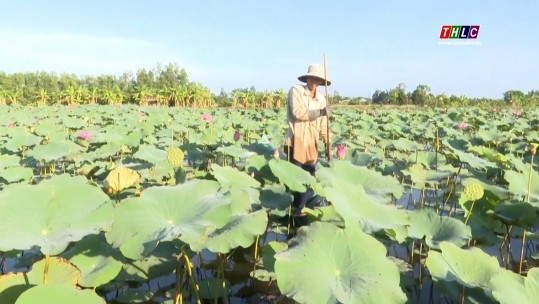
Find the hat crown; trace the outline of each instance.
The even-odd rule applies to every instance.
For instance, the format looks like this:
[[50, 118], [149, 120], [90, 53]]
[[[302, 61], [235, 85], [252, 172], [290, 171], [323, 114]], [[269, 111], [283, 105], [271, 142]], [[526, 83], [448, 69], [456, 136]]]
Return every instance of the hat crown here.
[[319, 64], [313, 64], [308, 67], [308, 69], [307, 74], [316, 75], [320, 75], [321, 78], [324, 78], [324, 71], [323, 67]]
[[312, 64], [308, 66], [308, 70], [306, 74], [299, 77], [298, 78], [299, 80], [303, 82], [307, 82], [307, 78], [310, 77], [315, 77], [320, 79], [325, 80], [328, 86], [332, 83], [328, 80], [326, 78], [324, 67], [321, 66], [323, 65], [317, 64]]

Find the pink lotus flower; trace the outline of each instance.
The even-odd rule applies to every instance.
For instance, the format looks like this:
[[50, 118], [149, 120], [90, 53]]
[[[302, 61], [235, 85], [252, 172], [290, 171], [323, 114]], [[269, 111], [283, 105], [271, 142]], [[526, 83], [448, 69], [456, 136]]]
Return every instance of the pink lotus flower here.
[[374, 117], [375, 116], [375, 112], [373, 111], [369, 113], [371, 114], [370, 115]]
[[438, 111], [440, 111], [440, 113], [446, 113], [447, 110], [444, 108], [442, 108]]
[[14, 123], [13, 122], [9, 122], [7, 125], [8, 128], [13, 128], [14, 127]]
[[202, 115], [202, 119], [207, 122], [211, 122], [213, 119], [212, 115], [208, 113], [205, 113]]
[[495, 112], [496, 114], [497, 110], [496, 108], [492, 108], [491, 110], [494, 114]]
[[279, 158], [280, 153], [279, 152], [278, 148], [275, 148], [273, 154], [274, 158]]
[[78, 138], [86, 140], [88, 140], [92, 138], [92, 134], [87, 130], [83, 130], [78, 133]]
[[229, 112], [233, 112], [234, 110], [234, 106], [230, 106], [229, 108]]
[[341, 145], [340, 144], [337, 148], [336, 155], [337, 155], [337, 159], [341, 160], [344, 159], [345, 155], [345, 147]]
[[236, 140], [236, 142], [240, 139], [241, 135], [239, 131], [237, 129], [234, 133], [233, 138], [235, 142]]
[[515, 111], [514, 110], [513, 115], [516, 117], [520, 117], [522, 114], [523, 113], [519, 110]]
[[468, 128], [469, 125], [465, 122], [459, 122], [456, 126], [457, 129], [463, 130], [467, 128]]

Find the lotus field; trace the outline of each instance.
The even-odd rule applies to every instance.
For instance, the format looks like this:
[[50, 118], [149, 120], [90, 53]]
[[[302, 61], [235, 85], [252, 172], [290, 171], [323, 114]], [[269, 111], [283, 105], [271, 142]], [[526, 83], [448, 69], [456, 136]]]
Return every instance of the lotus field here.
[[[0, 106], [0, 303], [267, 303], [535, 303], [539, 302], [538, 225], [539, 190], [538, 157], [534, 157], [539, 141], [539, 110], [461, 108], [457, 109], [407, 108], [337, 108], [331, 113], [332, 159], [328, 164], [323, 159], [323, 143], [315, 178], [288, 162], [281, 146], [287, 129], [284, 109], [249, 110], [228, 108], [200, 109], [160, 107], [86, 105], [38, 107]], [[317, 195], [308, 205], [302, 225], [289, 214], [293, 191], [304, 192], [309, 186]]]

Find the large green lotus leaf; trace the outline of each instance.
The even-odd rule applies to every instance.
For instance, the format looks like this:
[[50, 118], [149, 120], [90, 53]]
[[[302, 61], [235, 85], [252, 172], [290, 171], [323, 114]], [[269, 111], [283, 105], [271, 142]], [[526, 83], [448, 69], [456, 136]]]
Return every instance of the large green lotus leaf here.
[[21, 159], [19, 156], [15, 155], [6, 155], [0, 154], [0, 169], [6, 168], [9, 167], [15, 167], [20, 165], [20, 163], [19, 163]]
[[102, 230], [109, 229], [112, 223], [113, 209], [108, 197], [97, 187], [89, 185], [87, 179], [81, 176], [73, 177], [66, 174], [42, 181], [39, 185], [22, 185], [16, 184], [0, 192], [0, 212], [5, 217], [0, 223], [0, 250], [8, 250], [15, 249], [26, 250], [35, 245], [41, 247], [41, 253], [48, 255], [56, 255], [62, 252], [70, 242], [75, 242], [90, 234], [95, 234]]
[[[21, 294], [32, 287], [43, 284], [43, 278], [45, 266], [45, 258], [32, 265], [32, 269], [28, 272], [11, 273], [0, 276], [0, 299], [2, 304], [10, 304], [15, 303]], [[69, 286], [75, 286], [80, 277], [80, 271], [74, 266], [64, 259], [56, 257], [49, 258], [49, 263], [47, 275], [47, 284], [65, 284]]]
[[[378, 195], [384, 195], [383, 191], [391, 191], [391, 183], [388, 190], [374, 188], [375, 182], [368, 185], [373, 191], [374, 196], [369, 196], [360, 183], [358, 183], [358, 179], [361, 180], [359, 175], [351, 174], [361, 168], [352, 168], [348, 170], [344, 168], [333, 167], [333, 168], [321, 168], [318, 173], [323, 185], [326, 198], [331, 202], [335, 209], [343, 218], [347, 225], [355, 225], [359, 223], [364, 231], [369, 232], [375, 232], [384, 229], [407, 225], [409, 221], [408, 216], [404, 210], [397, 209], [394, 205], [387, 204]], [[370, 174], [376, 180], [375, 174]], [[378, 187], [385, 187], [381, 183]], [[381, 193], [374, 192], [379, 190]]]
[[82, 290], [64, 285], [50, 284], [33, 287], [24, 292], [17, 300], [15, 304], [24, 304], [47, 303], [66, 303], [89, 304], [106, 304], [105, 300], [102, 298], [92, 290]]
[[332, 186], [338, 186], [341, 184], [345, 183], [353, 185], [361, 185], [368, 196], [371, 200], [377, 203], [384, 204], [389, 203], [393, 195], [394, 198], [399, 198], [403, 195], [404, 188], [396, 179], [390, 176], [384, 176], [379, 173], [364, 167], [358, 167], [347, 161], [333, 162], [332, 167], [328, 168], [324, 167], [318, 170], [316, 174], [320, 181], [323, 187]]
[[272, 241], [270, 242], [265, 244], [263, 248], [262, 247], [263, 264], [265, 269], [270, 272], [274, 272], [274, 267], [276, 259], [275, 260], [275, 255], [280, 252], [286, 250], [289, 246], [285, 243], [276, 241]]
[[271, 209], [283, 210], [288, 208], [293, 200], [293, 196], [286, 191], [286, 187], [282, 185], [276, 184], [271, 184], [269, 185], [265, 185], [260, 192], [260, 198], [262, 206], [266, 208]]
[[492, 290], [493, 297], [502, 304], [511, 304], [515, 303], [524, 304], [533, 304], [538, 302], [539, 298], [539, 268], [533, 268], [528, 271], [527, 277], [524, 277], [511, 271], [504, 270], [493, 276], [490, 282], [490, 286]]
[[422, 149], [422, 145], [416, 142], [406, 138], [400, 138], [397, 140], [395, 140], [391, 142], [391, 144], [395, 149], [403, 151], [415, 151], [421, 149]]
[[152, 251], [159, 242], [168, 241], [177, 238], [193, 246], [199, 243], [204, 243], [208, 232], [221, 227], [227, 223], [231, 213], [230, 198], [219, 192], [220, 184], [214, 181], [204, 180], [194, 180], [172, 187], [159, 186], [147, 188], [140, 197], [128, 198], [116, 207], [114, 223], [111, 230], [106, 234], [108, 242], [119, 248], [124, 256], [136, 260]]
[[428, 170], [424, 168], [422, 164], [415, 164], [408, 168], [409, 169], [402, 170], [402, 173], [407, 176], [410, 176], [412, 181], [417, 188], [421, 189], [425, 187], [427, 183], [430, 184], [438, 184], [442, 181], [444, 181], [447, 177], [452, 175], [453, 173], [449, 171], [440, 171]]
[[[296, 237], [292, 239], [288, 249], [275, 255], [275, 270], [280, 291], [285, 295], [301, 303], [405, 303], [406, 297], [399, 286], [400, 276], [399, 271], [396, 265], [386, 258], [386, 249], [380, 242], [356, 228], [341, 229], [329, 223], [316, 222], [308, 226], [301, 227]], [[308, 279], [298, 279], [300, 277]]]
[[439, 247], [442, 251], [442, 254], [431, 250], [426, 260], [426, 265], [433, 277], [447, 281], [456, 281], [468, 287], [475, 287], [488, 288], [490, 279], [501, 270], [497, 258], [487, 254], [477, 247], [474, 247], [468, 250], [463, 250], [453, 243], [447, 242], [442, 242]]
[[[505, 180], [509, 183], [508, 190], [512, 193], [519, 196], [526, 197], [528, 193], [528, 185], [529, 173], [520, 173], [510, 170], [506, 171], [504, 176]], [[531, 178], [532, 180], [530, 192], [530, 202], [539, 202], [539, 173], [533, 171]]]
[[233, 187], [221, 189], [230, 193], [231, 203], [231, 215], [235, 215], [244, 214], [254, 209], [259, 209], [253, 206], [260, 206], [260, 192], [258, 189], [247, 187], [247, 188], [240, 186], [233, 186]]
[[120, 293], [116, 299], [117, 302], [122, 303], [154, 303], [151, 300], [154, 295], [155, 294], [151, 291], [147, 290], [141, 290], [125, 289]]
[[122, 268], [121, 255], [119, 251], [114, 249], [107, 243], [102, 234], [98, 235], [90, 235], [79, 241], [67, 251], [61, 255], [67, 259], [77, 267], [81, 272], [81, 277], [78, 284], [85, 287], [97, 287], [110, 281], [116, 277]]
[[439, 170], [441, 166], [442, 166], [446, 164], [446, 158], [444, 154], [427, 151], [418, 151], [414, 158], [413, 154], [410, 156], [411, 160], [423, 165], [427, 168], [434, 168], [438, 167]]
[[537, 207], [527, 203], [517, 202], [519, 203], [513, 203], [499, 204], [495, 207], [494, 212], [495, 218], [508, 225], [515, 225], [528, 228], [535, 226], [538, 218], [538, 211]]
[[12, 152], [16, 152], [20, 150], [23, 146], [27, 147], [31, 147], [39, 143], [42, 139], [41, 137], [26, 132], [18, 136], [13, 137], [4, 144], [3, 147], [8, 150]]
[[4, 180], [8, 183], [12, 183], [22, 181], [27, 181], [31, 180], [34, 175], [33, 171], [31, 168], [25, 167], [8, 167], [10, 168], [0, 169], [0, 180]]
[[227, 187], [242, 188], [251, 187], [255, 188], [260, 186], [260, 183], [252, 177], [246, 173], [242, 172], [235, 168], [231, 167], [222, 167], [214, 163], [211, 165], [212, 173], [215, 178], [222, 186]]
[[278, 178], [281, 183], [289, 187], [290, 190], [300, 192], [306, 192], [306, 186], [314, 186], [316, 182], [315, 178], [306, 171], [295, 165], [290, 162], [280, 159], [273, 158], [269, 162], [269, 166], [274, 175]]
[[43, 160], [49, 162], [55, 160], [59, 160], [65, 157], [70, 156], [81, 150], [81, 147], [70, 141], [65, 140], [61, 141], [57, 141], [51, 142], [45, 145], [39, 145], [34, 148], [28, 155], [34, 158], [39, 161]]
[[268, 220], [266, 211], [262, 209], [252, 213], [231, 216], [227, 224], [222, 227], [215, 230], [208, 234], [207, 239], [202, 245], [201, 243], [191, 245], [192, 250], [199, 252], [203, 249], [208, 249], [213, 252], [220, 253], [227, 253], [231, 250], [240, 246], [246, 248], [253, 244], [257, 235], [261, 235], [266, 231]]
[[[149, 280], [172, 274], [175, 270], [176, 264], [176, 258], [180, 251], [179, 246], [185, 245], [178, 240], [171, 242], [160, 242], [157, 246], [149, 255], [145, 256], [138, 260], [133, 261], [123, 257], [123, 269], [114, 281], [121, 282], [128, 281], [145, 282]], [[190, 256], [194, 255], [187, 249], [189, 257]], [[175, 243], [182, 243], [177, 247]]]
[[465, 225], [462, 221], [452, 218], [440, 216], [432, 210], [424, 208], [416, 211], [410, 211], [410, 225], [408, 228], [408, 233], [412, 238], [421, 239], [424, 237], [427, 245], [433, 248], [439, 249], [440, 243], [444, 241], [451, 242], [459, 246], [463, 246], [470, 237], [471, 239], [471, 232], [470, 227]]
[[147, 162], [152, 164], [156, 164], [162, 161], [166, 161], [166, 151], [157, 148], [153, 146], [147, 145], [140, 145], [137, 152], [133, 155], [133, 157]]
[[485, 170], [489, 168], [496, 168], [496, 164], [489, 161], [476, 156], [470, 153], [467, 153], [452, 147], [448, 142], [443, 142], [449, 147], [452, 152], [446, 152], [446, 155], [457, 159], [463, 163], [467, 163], [471, 167], [478, 170]]

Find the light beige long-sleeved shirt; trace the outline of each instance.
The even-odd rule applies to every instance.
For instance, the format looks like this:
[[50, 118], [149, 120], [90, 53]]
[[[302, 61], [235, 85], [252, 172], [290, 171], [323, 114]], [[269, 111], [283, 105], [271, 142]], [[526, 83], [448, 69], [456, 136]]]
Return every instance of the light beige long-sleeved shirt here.
[[310, 110], [320, 110], [327, 106], [326, 99], [320, 92], [316, 92], [316, 98], [311, 98], [307, 85], [293, 85], [289, 92], [287, 103], [287, 120], [289, 126], [284, 145], [293, 146], [293, 158], [300, 163], [305, 164], [315, 164], [318, 157], [318, 143], [321, 136], [325, 144], [327, 140], [327, 116], [316, 117]]

